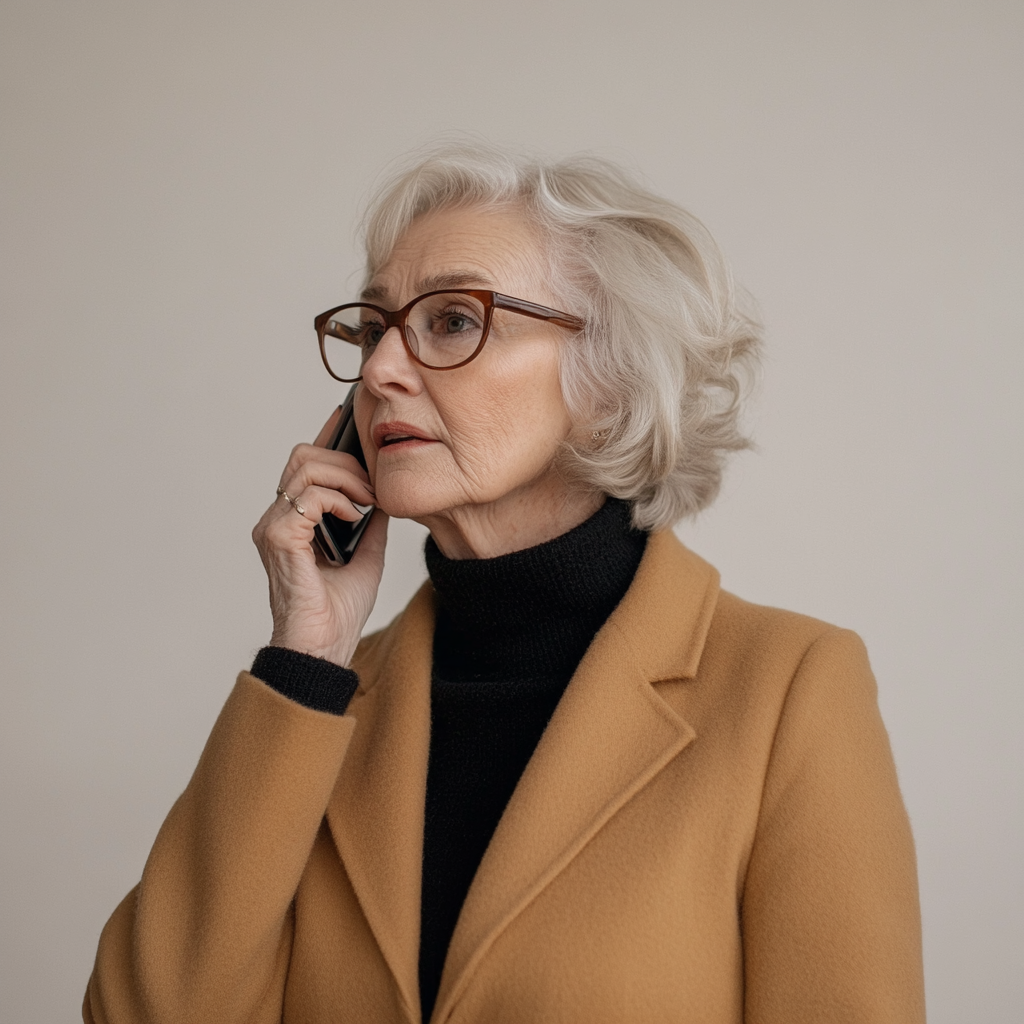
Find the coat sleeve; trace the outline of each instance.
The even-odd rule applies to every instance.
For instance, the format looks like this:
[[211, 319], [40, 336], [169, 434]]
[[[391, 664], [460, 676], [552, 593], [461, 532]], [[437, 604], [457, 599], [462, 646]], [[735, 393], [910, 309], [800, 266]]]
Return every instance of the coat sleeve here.
[[209, 1021], [219, 1024], [267, 1024], [280, 1021], [292, 936], [292, 901], [320, 826], [355, 724], [354, 718], [309, 709], [288, 699], [243, 671], [218, 718], [194, 774], [160, 830], [138, 886], [120, 904], [103, 930], [83, 1009], [85, 1024], [188, 1024]]
[[924, 1021], [920, 918], [913, 840], [898, 785], [888, 738], [878, 710], [876, 686], [861, 639], [846, 630], [831, 629], [810, 646], [793, 678], [780, 717], [767, 772], [758, 824], [744, 886], [742, 913], [745, 972], [745, 1020], [750, 1024], [917, 1024]]

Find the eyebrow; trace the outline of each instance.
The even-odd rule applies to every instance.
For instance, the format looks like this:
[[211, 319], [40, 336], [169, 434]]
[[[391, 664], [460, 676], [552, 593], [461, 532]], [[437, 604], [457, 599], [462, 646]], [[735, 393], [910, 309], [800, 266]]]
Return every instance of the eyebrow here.
[[[453, 288], [482, 287], [488, 290], [493, 289], [493, 284], [478, 271], [454, 270], [421, 278], [417, 284], [417, 294]], [[381, 285], [371, 285], [362, 292], [360, 297], [362, 301], [383, 303], [388, 297], [389, 293], [387, 288]]]

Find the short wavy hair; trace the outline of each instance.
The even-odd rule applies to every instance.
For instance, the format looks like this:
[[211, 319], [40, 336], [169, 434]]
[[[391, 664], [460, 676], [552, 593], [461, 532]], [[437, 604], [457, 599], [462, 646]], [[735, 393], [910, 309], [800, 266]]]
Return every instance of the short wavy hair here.
[[587, 327], [564, 347], [560, 370], [562, 394], [576, 429], [560, 455], [562, 469], [579, 484], [631, 502], [633, 522], [640, 529], [663, 529], [706, 508], [719, 492], [726, 453], [751, 446], [739, 426], [741, 402], [754, 378], [760, 346], [760, 327], [754, 317], [740, 309], [730, 269], [718, 245], [703, 224], [680, 206], [649, 191], [612, 162], [586, 155], [545, 163], [479, 144], [439, 145], [416, 154], [382, 183], [372, 196], [362, 223], [369, 282], [416, 216], [450, 207], [520, 208], [540, 229], [546, 244], [547, 271], [561, 307], [585, 319]]

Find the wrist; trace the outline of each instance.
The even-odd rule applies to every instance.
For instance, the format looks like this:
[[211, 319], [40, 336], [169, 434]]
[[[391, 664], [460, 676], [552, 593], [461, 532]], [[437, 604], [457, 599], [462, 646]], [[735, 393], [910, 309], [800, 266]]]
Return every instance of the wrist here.
[[329, 643], [319, 638], [303, 635], [294, 631], [274, 629], [268, 646], [274, 648], [282, 648], [332, 663], [340, 668], [348, 668], [355, 653], [359, 638], [353, 640]]

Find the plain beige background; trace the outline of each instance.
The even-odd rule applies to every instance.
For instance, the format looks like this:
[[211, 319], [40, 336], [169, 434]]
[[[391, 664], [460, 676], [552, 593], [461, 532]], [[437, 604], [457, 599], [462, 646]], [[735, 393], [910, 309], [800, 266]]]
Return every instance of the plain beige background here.
[[[290, 445], [313, 435], [340, 395], [317, 361], [312, 315], [352, 296], [359, 259], [352, 240], [357, 206], [384, 163], [412, 146], [453, 128], [551, 155], [587, 148], [624, 162], [707, 221], [762, 308], [770, 339], [764, 382], [751, 419], [761, 451], [736, 459], [718, 505], [679, 534], [721, 569], [726, 586], [746, 597], [814, 614], [861, 631], [871, 652], [919, 849], [931, 1021], [1012, 1024], [1024, 1005], [1022, 871], [1022, 383], [1024, 379], [1023, 6], [1019, 0], [758, 3], [753, 0], [442, 2], [71, 2], [4, 0], [0, 13], [2, 96], [2, 741], [0, 1019], [15, 1024], [74, 1021], [102, 922], [138, 876], [161, 818], [185, 783], [232, 679], [269, 635], [264, 579], [248, 531], [270, 499]], [[420, 528], [396, 524], [375, 625], [388, 620], [423, 575]]]

